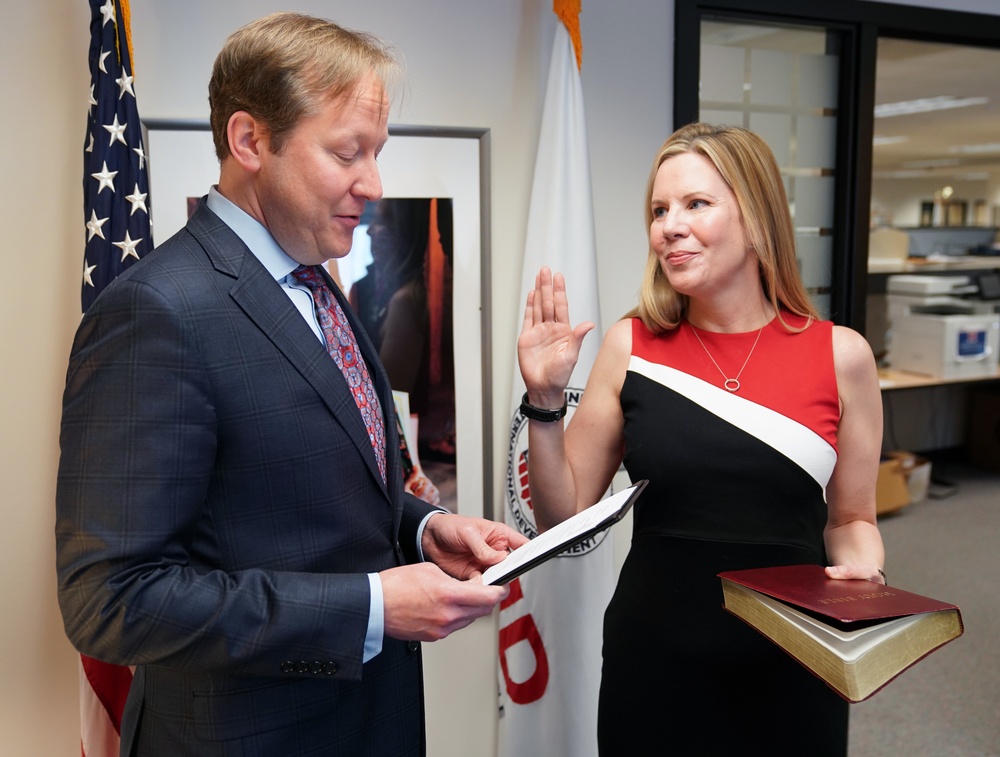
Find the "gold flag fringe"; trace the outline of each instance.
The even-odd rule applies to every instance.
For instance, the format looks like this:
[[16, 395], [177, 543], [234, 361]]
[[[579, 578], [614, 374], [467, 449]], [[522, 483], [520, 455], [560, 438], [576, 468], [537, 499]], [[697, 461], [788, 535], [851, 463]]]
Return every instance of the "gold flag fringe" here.
[[563, 23], [569, 32], [574, 48], [578, 69], [582, 69], [582, 42], [579, 17], [581, 10], [581, 0], [553, 0], [553, 10]]
[[[125, 74], [135, 76], [133, 51], [130, 27], [130, 9], [129, 0], [119, 0], [122, 17], [116, 33], [120, 34], [121, 29], [124, 28], [130, 70]], [[118, 43], [120, 47], [121, 42], [120, 37]]]

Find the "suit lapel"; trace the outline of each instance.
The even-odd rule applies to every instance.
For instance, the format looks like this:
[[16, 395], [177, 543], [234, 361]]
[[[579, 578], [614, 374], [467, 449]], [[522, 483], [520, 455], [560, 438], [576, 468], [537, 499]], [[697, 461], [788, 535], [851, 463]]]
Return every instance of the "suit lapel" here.
[[[236, 279], [230, 293], [235, 302], [316, 391], [357, 448], [384, 493], [388, 496], [363, 420], [343, 375], [324, 347], [313, 334], [281, 288], [234, 232], [202, 203], [188, 223], [188, 230], [199, 240], [217, 270]], [[387, 481], [400, 476], [398, 454], [393, 453], [398, 447], [391, 391], [387, 391], [388, 381], [371, 343], [367, 338], [335, 284], [328, 282], [348, 316], [382, 403], [386, 426]]]

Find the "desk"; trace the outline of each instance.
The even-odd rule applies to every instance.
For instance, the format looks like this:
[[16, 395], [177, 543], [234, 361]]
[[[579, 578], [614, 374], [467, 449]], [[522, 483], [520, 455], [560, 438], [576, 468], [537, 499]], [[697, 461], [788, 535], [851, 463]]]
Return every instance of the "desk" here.
[[966, 275], [974, 282], [977, 274], [994, 272], [1000, 269], [1000, 256], [957, 256], [953, 257], [893, 259], [885, 258], [868, 258], [868, 280], [867, 291], [869, 296], [886, 295], [889, 276], [896, 274]]
[[908, 389], [955, 385], [971, 384], [1000, 381], [1000, 368], [993, 374], [980, 377], [943, 378], [934, 376], [890, 369], [878, 369], [880, 387], [883, 392], [900, 389]]
[[880, 369], [878, 373], [883, 405], [883, 435], [891, 449], [934, 450], [965, 447], [971, 461], [990, 469], [1000, 470], [1000, 401], [981, 398], [982, 390], [1000, 383], [1000, 368], [995, 374], [976, 378], [949, 379], [890, 369]]
[[955, 256], [927, 258], [909, 258], [904, 260], [885, 258], [869, 258], [868, 265], [868, 274], [929, 273], [975, 271], [1000, 269], [1000, 256], [983, 255], [985, 256]]

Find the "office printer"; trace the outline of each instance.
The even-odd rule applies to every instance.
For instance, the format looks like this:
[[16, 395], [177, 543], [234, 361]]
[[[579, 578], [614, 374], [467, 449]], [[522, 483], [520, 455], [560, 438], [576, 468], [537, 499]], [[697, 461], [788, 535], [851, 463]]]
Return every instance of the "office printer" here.
[[890, 368], [949, 379], [988, 377], [997, 374], [1000, 343], [1000, 317], [989, 303], [963, 297], [979, 290], [968, 276], [894, 275], [887, 278], [888, 319], [887, 350], [886, 358]]

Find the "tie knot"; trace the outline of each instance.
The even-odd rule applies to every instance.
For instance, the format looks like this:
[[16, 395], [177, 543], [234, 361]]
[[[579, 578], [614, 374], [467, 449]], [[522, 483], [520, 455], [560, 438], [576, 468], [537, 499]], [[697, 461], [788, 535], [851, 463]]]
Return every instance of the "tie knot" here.
[[309, 266], [301, 265], [292, 271], [293, 276], [312, 290], [326, 287], [325, 281], [321, 273], [317, 270], [317, 266]]

